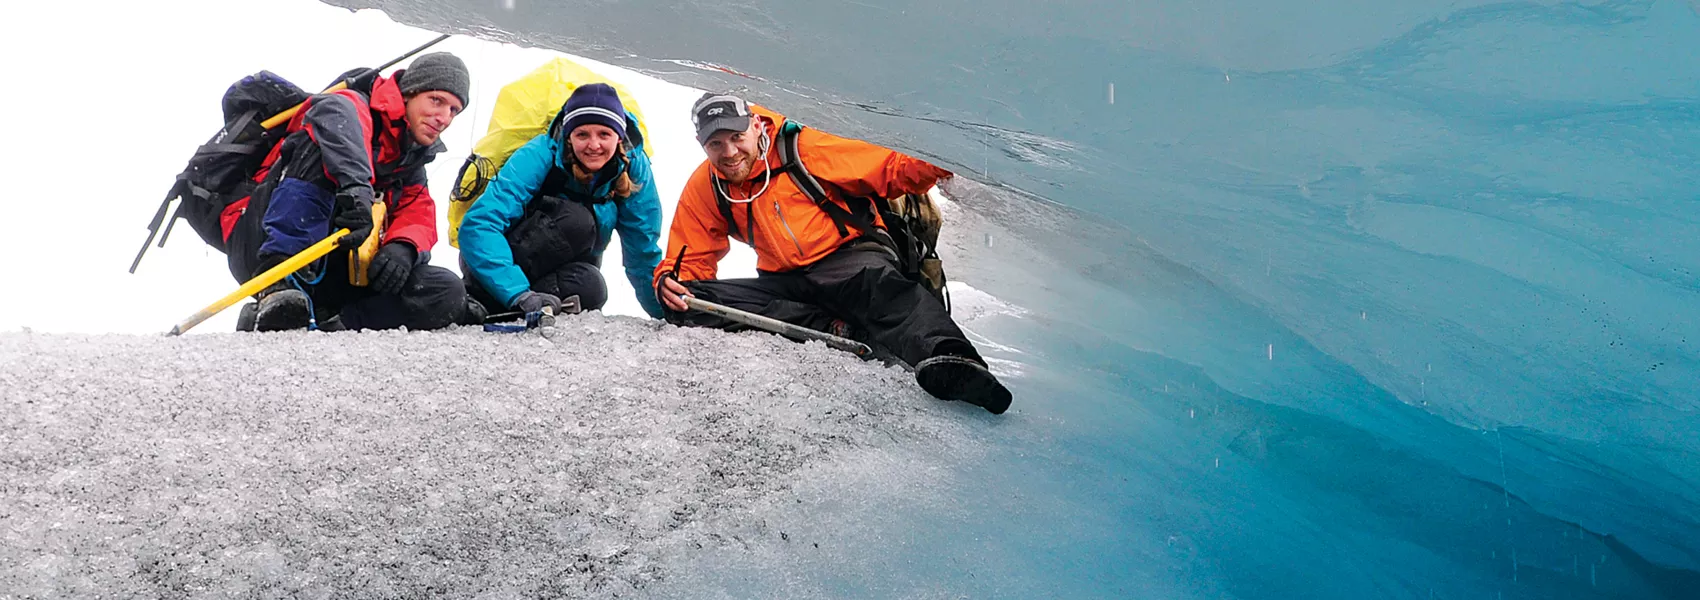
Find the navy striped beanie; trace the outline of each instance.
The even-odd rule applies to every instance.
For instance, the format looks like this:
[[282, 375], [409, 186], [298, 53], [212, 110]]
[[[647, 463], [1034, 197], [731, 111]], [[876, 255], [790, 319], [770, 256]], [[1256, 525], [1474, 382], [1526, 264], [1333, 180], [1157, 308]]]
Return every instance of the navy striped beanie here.
[[576, 127], [588, 124], [597, 124], [606, 126], [612, 129], [623, 139], [627, 138], [626, 127], [625, 110], [614, 88], [604, 83], [591, 83], [577, 88], [566, 102], [563, 110], [565, 114], [562, 137], [568, 137]]

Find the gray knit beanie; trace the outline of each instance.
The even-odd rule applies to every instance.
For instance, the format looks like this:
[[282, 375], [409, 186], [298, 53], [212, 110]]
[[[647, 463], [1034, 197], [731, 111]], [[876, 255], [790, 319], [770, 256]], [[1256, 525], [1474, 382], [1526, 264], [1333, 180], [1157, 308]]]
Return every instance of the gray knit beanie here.
[[439, 90], [447, 92], [455, 96], [465, 105], [469, 102], [470, 75], [464, 62], [459, 58], [447, 52], [437, 52], [419, 56], [401, 74], [397, 82], [401, 93], [406, 96], [428, 91]]

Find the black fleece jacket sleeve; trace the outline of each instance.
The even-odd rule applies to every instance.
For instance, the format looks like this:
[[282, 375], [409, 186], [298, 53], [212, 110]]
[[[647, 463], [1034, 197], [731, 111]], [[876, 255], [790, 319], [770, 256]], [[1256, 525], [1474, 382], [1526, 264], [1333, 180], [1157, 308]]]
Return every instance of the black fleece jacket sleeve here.
[[321, 152], [325, 175], [330, 179], [339, 195], [348, 195], [369, 200], [374, 197], [372, 185], [373, 171], [371, 151], [368, 140], [372, 138], [368, 125], [370, 117], [362, 119], [358, 111], [363, 109], [347, 98], [337, 94], [327, 94], [315, 99], [304, 117], [305, 128]]

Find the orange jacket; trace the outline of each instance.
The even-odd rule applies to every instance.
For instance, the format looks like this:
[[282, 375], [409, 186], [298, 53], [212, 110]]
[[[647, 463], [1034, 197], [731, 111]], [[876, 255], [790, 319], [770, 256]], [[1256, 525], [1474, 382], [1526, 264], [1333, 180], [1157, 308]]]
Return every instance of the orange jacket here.
[[[840, 235], [834, 221], [781, 170], [777, 149], [768, 152], [766, 167], [773, 171], [769, 188], [751, 203], [731, 203], [732, 214], [741, 235], [750, 236], [749, 216], [755, 217], [753, 245], [759, 271], [784, 272], [815, 263], [860, 234], [855, 227], [847, 225], [848, 236]], [[804, 128], [798, 139], [799, 157], [810, 173], [823, 184], [831, 201], [848, 208], [840, 190], [855, 195], [888, 197], [924, 193], [950, 172], [929, 163], [870, 143], [835, 136], [812, 128]], [[716, 278], [718, 262], [729, 252], [729, 231], [710, 176], [712, 167], [705, 159], [683, 188], [668, 236], [668, 249], [654, 275], [657, 283], [662, 275], [672, 271], [682, 246], [689, 245], [678, 274], [681, 281]], [[760, 191], [765, 178], [759, 172], [741, 185], [722, 181], [732, 198], [748, 198]], [[785, 117], [752, 103], [751, 112], [765, 123], [770, 143], [783, 124]], [[875, 214], [875, 225], [883, 227], [883, 222]]]

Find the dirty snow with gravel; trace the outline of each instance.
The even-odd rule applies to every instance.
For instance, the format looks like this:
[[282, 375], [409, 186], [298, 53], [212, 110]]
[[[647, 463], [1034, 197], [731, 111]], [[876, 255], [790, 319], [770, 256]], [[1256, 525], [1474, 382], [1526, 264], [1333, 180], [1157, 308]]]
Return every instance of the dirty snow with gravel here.
[[818, 344], [796, 344], [771, 335], [678, 328], [637, 318], [587, 313], [527, 334], [498, 334], [464, 327], [439, 332], [229, 333], [184, 337], [0, 333], [0, 569], [0, 596], [387, 596], [510, 597], [610, 595], [637, 590], [667, 577], [669, 560], [687, 560], [718, 547], [774, 544], [768, 553], [814, 550], [766, 527], [760, 517], [794, 501], [800, 483], [816, 497], [850, 491], [869, 497], [937, 493], [931, 477], [950, 478], [946, 465], [975, 455], [979, 408], [931, 399], [903, 369], [863, 362]]

